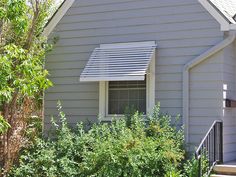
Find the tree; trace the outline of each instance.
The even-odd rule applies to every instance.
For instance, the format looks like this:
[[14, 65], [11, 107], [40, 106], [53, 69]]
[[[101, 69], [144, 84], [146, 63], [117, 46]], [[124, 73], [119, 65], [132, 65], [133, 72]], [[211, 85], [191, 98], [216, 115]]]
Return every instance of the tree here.
[[3, 144], [2, 148], [4, 153], [2, 160], [0, 157], [1, 164], [3, 167], [5, 173], [9, 170], [11, 166], [16, 159], [18, 155], [20, 148], [25, 145], [26, 139], [25, 135], [28, 125], [28, 121], [39, 109], [40, 105], [42, 105], [42, 99], [43, 91], [53, 84], [47, 79], [48, 73], [44, 68], [44, 62], [45, 54], [51, 47], [47, 44], [46, 37], [41, 35], [45, 25], [53, 11], [53, 0], [1, 0], [0, 5], [0, 109], [1, 115], [11, 126], [2, 138]]

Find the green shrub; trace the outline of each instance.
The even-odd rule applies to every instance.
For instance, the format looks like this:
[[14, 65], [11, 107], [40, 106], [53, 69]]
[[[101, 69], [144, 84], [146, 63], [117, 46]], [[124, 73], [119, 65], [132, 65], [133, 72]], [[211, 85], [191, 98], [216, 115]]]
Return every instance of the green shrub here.
[[[184, 168], [183, 172], [185, 177], [198, 177], [199, 174], [198, 173], [199, 162], [196, 160], [194, 156], [191, 159], [187, 160], [183, 167], [184, 167]], [[206, 153], [203, 153], [202, 159], [201, 160], [202, 172], [202, 176], [204, 177], [208, 177], [208, 173], [207, 175], [208, 170], [208, 166], [209, 162], [208, 162]]]
[[53, 140], [47, 139], [38, 139], [34, 145], [30, 148], [25, 150], [22, 153], [19, 163], [11, 172], [11, 176], [18, 177], [28, 176], [41, 177], [60, 177], [58, 176], [69, 177], [77, 176], [84, 177], [90, 176], [125, 177], [139, 177], [143, 176], [150, 177], [155, 176], [176, 177], [180, 177], [179, 169], [180, 163], [184, 156], [183, 143], [183, 134], [182, 130], [176, 130], [176, 128], [171, 126], [171, 117], [167, 115], [161, 115], [158, 107], [156, 107], [152, 116], [148, 116], [146, 121], [143, 120], [143, 116], [137, 113], [129, 118], [125, 119], [114, 120], [110, 123], [98, 123], [93, 125], [90, 130], [86, 131], [83, 123], [78, 124], [76, 132], [68, 128], [65, 116], [60, 107], [60, 119], [59, 123], [53, 122], [57, 136]]
[[9, 127], [10, 129], [10, 126], [8, 122], [0, 115], [0, 135], [4, 133], [8, 130]]

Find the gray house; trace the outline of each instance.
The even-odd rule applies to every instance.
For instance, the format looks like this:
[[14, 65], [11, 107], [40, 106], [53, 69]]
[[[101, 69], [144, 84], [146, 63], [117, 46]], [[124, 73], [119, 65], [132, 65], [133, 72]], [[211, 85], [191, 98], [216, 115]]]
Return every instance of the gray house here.
[[97, 116], [101, 115], [108, 122], [113, 116], [118, 117], [123, 114], [127, 105], [131, 105], [145, 114], [149, 114], [156, 103], [160, 102], [162, 112], [168, 113], [174, 116], [180, 113], [181, 119], [180, 126], [184, 125], [186, 141], [193, 147], [197, 146], [215, 120], [223, 120], [223, 145], [224, 161], [236, 160], [236, 110], [235, 106], [236, 94], [236, 45], [235, 41], [236, 19], [236, 0], [96, 0], [65, 0], [45, 29], [44, 34], [51, 38], [59, 36], [59, 40], [55, 46], [53, 51], [49, 53], [46, 59], [46, 67], [50, 73], [50, 78], [55, 85], [45, 93], [45, 109], [44, 128], [49, 129], [50, 117], [58, 114], [56, 106], [57, 100], [62, 100], [63, 109], [69, 119], [69, 123], [74, 124], [80, 121], [97, 121]]

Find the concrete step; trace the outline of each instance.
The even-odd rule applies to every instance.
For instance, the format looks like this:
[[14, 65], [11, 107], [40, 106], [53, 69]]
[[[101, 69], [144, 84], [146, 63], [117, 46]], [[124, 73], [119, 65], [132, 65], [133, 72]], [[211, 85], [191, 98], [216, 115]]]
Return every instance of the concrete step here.
[[232, 177], [233, 174], [235, 177], [236, 177], [236, 165], [216, 165], [213, 170], [214, 172], [215, 173], [221, 175], [231, 175], [231, 177]]
[[236, 177], [235, 175], [224, 175], [215, 174], [211, 175], [211, 177]]

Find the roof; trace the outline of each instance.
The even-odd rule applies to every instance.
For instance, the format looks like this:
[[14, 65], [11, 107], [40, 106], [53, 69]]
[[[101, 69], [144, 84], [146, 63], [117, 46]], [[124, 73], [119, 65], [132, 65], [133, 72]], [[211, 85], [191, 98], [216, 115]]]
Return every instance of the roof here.
[[211, 5], [226, 19], [229, 23], [234, 24], [236, 23], [236, 17], [235, 19], [236, 11], [236, 0], [208, 0]]

